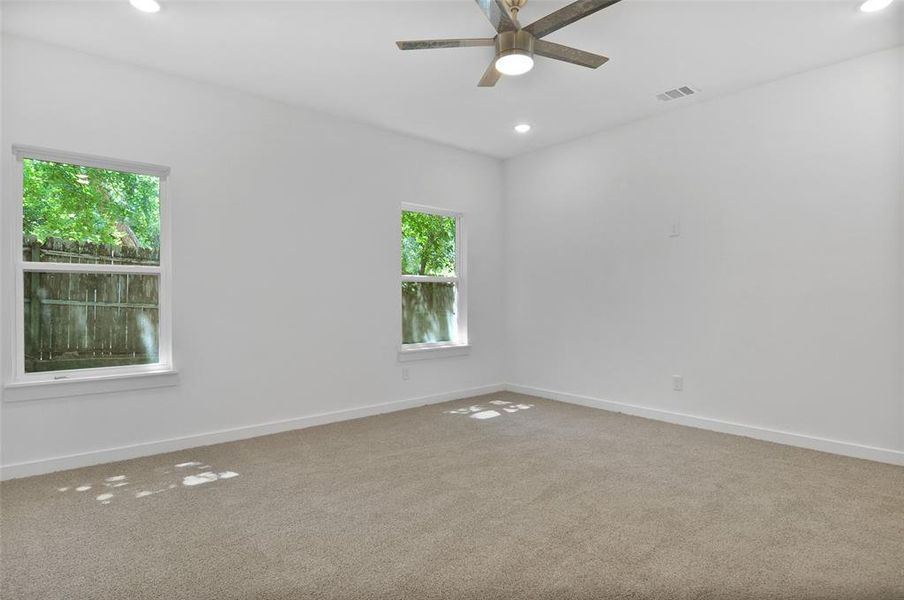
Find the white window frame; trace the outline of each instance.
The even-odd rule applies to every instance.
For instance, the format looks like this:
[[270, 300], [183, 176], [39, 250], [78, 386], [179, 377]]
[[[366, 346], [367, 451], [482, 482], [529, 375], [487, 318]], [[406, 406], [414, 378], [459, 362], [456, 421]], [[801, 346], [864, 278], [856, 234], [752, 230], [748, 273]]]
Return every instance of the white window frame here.
[[[401, 274], [400, 282], [441, 283], [454, 283], [456, 288], [457, 337], [451, 341], [401, 344], [401, 314], [399, 321], [399, 361], [467, 355], [470, 349], [468, 323], [466, 239], [464, 224], [464, 216], [462, 212], [416, 204], [402, 203], [400, 214], [407, 211], [455, 218], [456, 223], [455, 250], [455, 276], [451, 277]], [[401, 241], [401, 228], [397, 239]]]
[[[12, 258], [12, 284], [4, 286], [13, 296], [7, 296], [8, 306], [14, 307], [14, 321], [9, 354], [5, 387], [11, 388], [87, 382], [175, 374], [172, 347], [171, 258], [171, 223], [167, 187], [170, 168], [162, 166], [14, 144], [12, 178], [15, 209], [10, 218], [8, 255]], [[22, 256], [21, 245], [23, 237], [23, 159], [47, 161], [155, 176], [159, 178], [160, 230], [160, 265], [118, 265], [40, 262], [25, 261]], [[158, 276], [158, 363], [74, 369], [26, 373], [24, 361], [24, 276], [26, 272], [93, 273], [127, 273]], [[125, 389], [120, 386], [115, 388], [72, 390], [72, 395]], [[10, 400], [35, 398], [33, 393], [20, 398], [4, 398]], [[126, 387], [156, 387], [159, 383]], [[40, 397], [54, 397], [56, 394], [48, 394]]]

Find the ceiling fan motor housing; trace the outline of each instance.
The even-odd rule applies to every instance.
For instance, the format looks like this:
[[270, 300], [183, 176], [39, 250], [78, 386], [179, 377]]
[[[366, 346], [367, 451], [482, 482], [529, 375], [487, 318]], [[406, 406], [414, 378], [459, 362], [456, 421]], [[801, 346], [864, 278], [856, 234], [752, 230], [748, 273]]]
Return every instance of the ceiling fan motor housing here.
[[524, 54], [533, 57], [535, 37], [525, 30], [519, 30], [517, 31], [508, 31], [499, 33], [495, 40], [496, 48], [496, 59], [513, 54]]

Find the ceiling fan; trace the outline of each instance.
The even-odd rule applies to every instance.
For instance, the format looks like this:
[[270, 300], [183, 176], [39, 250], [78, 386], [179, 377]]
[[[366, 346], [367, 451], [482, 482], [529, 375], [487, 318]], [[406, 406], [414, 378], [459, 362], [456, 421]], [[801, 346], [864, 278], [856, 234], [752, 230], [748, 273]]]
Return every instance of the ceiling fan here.
[[518, 75], [528, 72], [533, 66], [533, 55], [537, 55], [594, 69], [609, 61], [606, 57], [540, 39], [547, 35], [613, 4], [620, 0], [578, 0], [522, 28], [517, 19], [518, 13], [528, 0], [475, 0], [498, 33], [494, 38], [477, 38], [397, 41], [397, 46], [402, 50], [489, 46], [495, 46], [495, 57], [478, 83], [480, 87], [493, 87], [502, 75]]

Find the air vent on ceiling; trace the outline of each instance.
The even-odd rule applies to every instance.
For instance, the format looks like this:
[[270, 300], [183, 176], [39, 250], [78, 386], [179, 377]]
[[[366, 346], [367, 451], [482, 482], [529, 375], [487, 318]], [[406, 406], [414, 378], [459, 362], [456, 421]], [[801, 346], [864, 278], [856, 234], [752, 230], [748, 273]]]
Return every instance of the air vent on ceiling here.
[[677, 88], [668, 90], [655, 96], [661, 101], [668, 102], [673, 100], [692, 95], [700, 91], [689, 86], [682, 86]]

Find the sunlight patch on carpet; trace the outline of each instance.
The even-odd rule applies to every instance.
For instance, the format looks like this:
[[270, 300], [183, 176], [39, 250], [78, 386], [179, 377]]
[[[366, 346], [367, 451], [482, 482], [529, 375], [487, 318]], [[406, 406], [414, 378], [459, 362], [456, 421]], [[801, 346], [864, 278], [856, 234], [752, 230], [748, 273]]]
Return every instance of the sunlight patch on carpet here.
[[[213, 471], [210, 465], [195, 460], [179, 463], [168, 469], [156, 470], [162, 481], [147, 481], [156, 477], [140, 479], [137, 483], [124, 474], [116, 474], [105, 477], [100, 483], [86, 482], [76, 487], [70, 485], [55, 488], [57, 492], [64, 493], [71, 490], [75, 492], [85, 492], [96, 487], [107, 489], [94, 497], [96, 501], [104, 505], [110, 504], [115, 500], [144, 498], [182, 487], [193, 487], [218, 481], [238, 477], [239, 473], [231, 470]], [[192, 470], [201, 472], [183, 474]]]
[[492, 407], [477, 405], [473, 405], [466, 407], [444, 411], [445, 414], [467, 416], [479, 420], [483, 420], [495, 418], [501, 416], [505, 413], [511, 414], [532, 408], [532, 404], [517, 403], [500, 400], [492, 400], [488, 402]]

